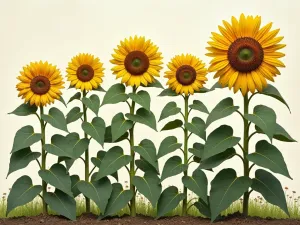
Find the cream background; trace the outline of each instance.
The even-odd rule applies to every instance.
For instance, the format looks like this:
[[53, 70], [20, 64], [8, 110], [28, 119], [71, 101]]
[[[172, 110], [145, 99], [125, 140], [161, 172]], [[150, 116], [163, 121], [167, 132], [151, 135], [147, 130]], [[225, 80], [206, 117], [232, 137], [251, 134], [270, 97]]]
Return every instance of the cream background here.
[[[287, 67], [282, 70], [282, 75], [276, 78], [275, 85], [290, 105], [292, 115], [283, 104], [269, 97], [255, 97], [251, 109], [254, 104], [264, 104], [275, 109], [279, 123], [288, 131], [293, 138], [300, 140], [300, 121], [297, 117], [300, 113], [299, 100], [299, 88], [300, 78], [298, 70], [300, 45], [299, 40], [299, 30], [300, 22], [299, 17], [300, 5], [298, 0], [283, 1], [257, 0], [246, 1], [234, 0], [222, 1], [212, 0], [208, 1], [200, 0], [174, 0], [170, 1], [154, 0], [150, 1], [132, 0], [107, 1], [97, 0], [46, 0], [42, 1], [32, 0], [12, 0], [6, 1], [0, 0], [0, 54], [1, 82], [0, 95], [3, 99], [0, 109], [0, 193], [7, 192], [9, 188], [17, 178], [25, 174], [30, 174], [35, 184], [41, 182], [37, 174], [38, 168], [34, 161], [26, 169], [15, 172], [6, 179], [9, 159], [14, 137], [17, 130], [26, 125], [33, 125], [36, 132], [41, 132], [36, 116], [20, 117], [6, 114], [13, 110], [23, 102], [17, 95], [15, 87], [17, 83], [16, 77], [23, 66], [31, 61], [40, 60], [47, 60], [60, 68], [64, 77], [67, 64], [71, 57], [81, 52], [88, 52], [100, 57], [106, 69], [103, 86], [105, 89], [118, 82], [110, 71], [112, 66], [109, 62], [113, 48], [118, 44], [120, 40], [131, 35], [144, 35], [160, 47], [166, 64], [175, 54], [188, 53], [195, 54], [208, 64], [211, 58], [204, 56], [211, 31], [218, 32], [217, 26], [221, 24], [222, 20], [230, 20], [232, 15], [239, 17], [240, 13], [261, 15], [263, 25], [273, 20], [275, 28], [281, 28], [280, 35], [286, 36], [283, 42], [288, 45], [284, 50], [286, 56], [283, 60]], [[281, 181], [283, 185], [300, 192], [299, 154], [299, 144], [274, 141], [275, 145], [281, 150], [287, 162], [290, 173], [294, 180], [292, 181], [280, 175], [276, 175]], [[151, 138], [158, 148], [162, 139], [169, 135], [176, 135], [181, 142], [183, 134], [179, 129], [174, 131], [158, 133], [143, 125], [136, 125], [136, 145], [144, 138]], [[209, 94], [197, 95], [197, 98], [204, 102], [210, 111], [221, 99], [229, 96], [233, 97], [236, 105], [241, 105], [242, 99], [241, 94], [234, 95], [231, 91], [224, 89]], [[183, 103], [181, 98], [156, 98], [161, 89], [148, 89], [153, 97], [151, 105], [157, 119], [166, 102], [176, 100], [181, 107]], [[216, 122], [209, 128], [209, 132], [225, 123], [234, 126], [234, 135], [242, 134], [242, 121], [237, 113], [227, 118]], [[127, 105], [123, 103], [116, 105], [107, 105], [100, 109], [100, 115], [105, 119], [106, 124], [110, 124], [112, 117], [121, 109], [125, 114], [128, 110]], [[238, 158], [225, 162], [216, 172], [226, 167], [233, 167], [242, 175], [242, 166]], [[78, 173], [83, 178], [84, 173], [82, 163], [80, 160], [71, 170], [71, 174]], [[47, 125], [47, 144], [54, 133], [66, 134]], [[66, 113], [76, 105], [80, 106], [78, 101], [73, 101], [67, 111], [59, 101], [54, 105]], [[180, 175], [163, 181], [164, 185], [180, 184]], [[90, 146], [92, 157], [101, 148], [96, 142], [92, 142]], [[78, 131], [82, 134], [79, 121], [68, 126], [70, 131]], [[64, 90], [64, 97], [67, 101], [76, 91], [73, 90]], [[213, 74], [208, 74], [209, 80], [206, 87], [210, 87], [217, 81], [212, 79]], [[129, 179], [124, 169], [120, 175], [121, 183]], [[253, 151], [254, 144], [264, 136], [258, 135], [252, 139], [251, 146]], [[120, 144], [128, 154], [128, 142], [123, 141]], [[40, 151], [40, 143], [33, 145], [32, 150]], [[54, 164], [54, 157], [49, 157], [48, 166]], [[160, 130], [170, 118], [158, 124]], [[160, 162], [161, 170], [166, 159], [171, 156], [166, 156]], [[216, 173], [206, 173], [210, 181]], [[190, 143], [200, 140], [192, 136]], [[164, 85], [167, 80], [161, 76], [160, 80]], [[104, 149], [108, 150], [112, 146], [107, 144]], [[94, 115], [89, 112], [89, 120]], [[99, 96], [103, 100], [103, 92]], [[207, 117], [201, 113], [202, 118]]]

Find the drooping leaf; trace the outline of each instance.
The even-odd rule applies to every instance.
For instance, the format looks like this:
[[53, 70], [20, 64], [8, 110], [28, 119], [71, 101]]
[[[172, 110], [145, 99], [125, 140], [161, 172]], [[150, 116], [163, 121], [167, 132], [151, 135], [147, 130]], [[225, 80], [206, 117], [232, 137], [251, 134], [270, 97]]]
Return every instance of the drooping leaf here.
[[138, 169], [139, 169], [146, 173], [147, 172], [153, 172], [151, 173], [159, 174], [159, 170], [158, 172], [151, 164], [141, 157], [139, 158], [141, 159], [135, 160], [135, 163]]
[[52, 126], [58, 129], [68, 132], [67, 123], [66, 119], [64, 115], [58, 108], [54, 107], [53, 107], [49, 110], [49, 114], [47, 115], [43, 114], [41, 117], [41, 118]]
[[164, 89], [158, 96], [162, 97], [165, 96], [171, 96], [169, 97], [174, 96], [178, 96], [178, 94], [174, 91], [172, 89], [166, 88], [168, 89]]
[[76, 100], [80, 100], [81, 96], [81, 92], [78, 92], [76, 93], [72, 96], [68, 102], [68, 104], [73, 101]]
[[207, 108], [202, 102], [198, 100], [194, 100], [193, 102], [194, 103], [189, 106], [191, 109], [197, 110], [204, 113], [209, 114], [209, 112]]
[[35, 104], [31, 105], [28, 103], [24, 103], [19, 106], [13, 111], [7, 114], [13, 114], [19, 116], [26, 116], [31, 115], [36, 113], [37, 109], [36, 105]]
[[181, 173], [186, 170], [187, 170], [188, 166], [184, 164], [182, 164], [182, 159], [178, 156], [174, 156], [170, 158], [166, 161], [166, 162], [163, 169], [161, 178], [161, 182], [167, 178], [177, 175]]
[[64, 99], [63, 98], [62, 94], [58, 100], [59, 101], [67, 108], [67, 105]]
[[156, 79], [154, 79], [154, 82], [150, 83], [146, 86], [142, 84], [141, 85], [141, 86], [146, 87], [152, 87], [164, 89], [164, 88], [160, 82]]
[[194, 205], [199, 211], [201, 214], [208, 218], [212, 217], [211, 216], [209, 201], [209, 197], [208, 196], [207, 201], [209, 203], [204, 202], [204, 200], [200, 199], [198, 200], [200, 201], [195, 202]]
[[102, 105], [109, 104], [115, 104], [120, 102], [124, 102], [128, 99], [128, 95], [125, 92], [125, 86], [122, 84], [118, 83], [110, 87], [105, 94], [104, 99], [103, 97]]
[[[298, 142], [290, 136], [283, 127], [276, 123], [275, 132], [274, 136], [273, 137], [274, 139], [285, 142]], [[257, 126], [255, 126], [256, 131], [259, 133], [263, 133], [263, 131]]]
[[186, 123], [185, 126], [187, 129], [189, 131], [198, 136], [204, 140], [206, 140], [206, 138], [205, 123], [201, 118], [197, 117], [194, 117], [191, 123]]
[[126, 139], [128, 136], [129, 135], [128, 132], [125, 133], [115, 141], [112, 141], [112, 137], [111, 126], [107, 126], [109, 127], [106, 127], [105, 134], [104, 142], [107, 143], [116, 143]]
[[168, 136], [170, 137], [166, 137], [161, 143], [158, 151], [157, 158], [158, 159], [166, 155], [175, 151], [180, 148], [181, 148], [182, 144], [177, 142], [177, 138], [174, 136]]
[[200, 164], [199, 168], [204, 169], [210, 169], [214, 168], [218, 166], [225, 161], [232, 158], [236, 153], [235, 149], [233, 148], [229, 148], [225, 150], [225, 151], [215, 155], [207, 159], [200, 162]]
[[135, 102], [142, 106], [144, 108], [148, 110], [149, 112], [150, 110], [150, 105], [151, 99], [149, 93], [146, 91], [142, 90], [137, 93], [130, 93], [128, 94], [129, 98], [130, 98]]
[[181, 120], [177, 119], [172, 121], [171, 121], [166, 124], [161, 130], [162, 131], [167, 130], [171, 130], [182, 127], [183, 123]]
[[193, 148], [188, 149], [189, 152], [201, 159], [202, 159], [204, 150], [204, 145], [200, 143], [194, 143], [193, 146]]
[[73, 194], [74, 198], [75, 198], [81, 193], [80, 190], [79, 190], [77, 185], [80, 180], [80, 177], [77, 175], [73, 175], [70, 177], [71, 181], [71, 190]]
[[179, 107], [178, 108], [176, 102], [172, 102], [174, 101], [167, 103], [163, 109], [162, 110], [159, 120], [160, 121], [168, 117], [178, 114], [181, 110]]
[[68, 125], [69, 124], [76, 121], [82, 117], [83, 115], [83, 111], [82, 113], [79, 107], [75, 107], [73, 108], [69, 111], [69, 112], [66, 117], [66, 121]]
[[82, 128], [85, 132], [85, 133], [89, 135], [95, 140], [103, 147], [104, 143], [104, 139], [105, 133], [106, 128], [105, 123], [103, 119], [99, 117], [94, 117], [91, 123], [87, 122], [83, 122], [82, 124]]
[[98, 96], [99, 95], [94, 94], [89, 97], [90, 98], [84, 97], [83, 96], [82, 101], [85, 106], [95, 113], [96, 116], [98, 116], [100, 105], [100, 100]]
[[143, 139], [138, 146], [134, 146], [133, 149], [134, 151], [138, 153], [147, 161], [158, 171], [159, 171], [158, 166], [158, 162], [156, 154], [156, 148], [154, 144], [151, 140], [147, 139]]
[[123, 135], [130, 129], [132, 128], [133, 124], [133, 122], [125, 119], [123, 113], [117, 113], [113, 118], [111, 123], [112, 135], [112, 141], [115, 141]]
[[287, 103], [276, 88], [270, 84], [267, 84], [269, 85], [265, 88], [263, 90], [261, 93], [262, 94], [272, 97], [278, 100], [284, 104], [286, 105], [290, 112], [291, 112], [291, 111]]
[[129, 114], [129, 113], [125, 115], [129, 120], [143, 124], [155, 130], [156, 132], [156, 121], [154, 113], [143, 108], [139, 108], [136, 113], [135, 115]]

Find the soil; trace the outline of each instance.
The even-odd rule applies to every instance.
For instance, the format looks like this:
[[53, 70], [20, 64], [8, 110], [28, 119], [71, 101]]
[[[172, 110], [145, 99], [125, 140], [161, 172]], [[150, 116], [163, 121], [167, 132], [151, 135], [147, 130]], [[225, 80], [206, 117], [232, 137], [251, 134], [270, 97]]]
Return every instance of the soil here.
[[[34, 217], [21, 217], [5, 219], [0, 219], [0, 224], [3, 225], [44, 225], [56, 225], [79, 224], [86, 225], [90, 224], [109, 225], [145, 225], [143, 224], [152, 225], [198, 225], [211, 224], [209, 220], [207, 219], [191, 217], [167, 217], [156, 220], [150, 217], [140, 216], [133, 218], [128, 216], [124, 216], [120, 218], [116, 217], [102, 220], [97, 220], [97, 216], [90, 214], [85, 214], [77, 218], [77, 221], [70, 221], [62, 217], [58, 216], [44, 216], [42, 215]], [[300, 220], [296, 220], [288, 219], [280, 220], [270, 219], [272, 218], [263, 219], [256, 217], [249, 217], [245, 218], [239, 214], [236, 213], [214, 223], [218, 225], [240, 225], [244, 224], [251, 225], [258, 225], [262, 224], [269, 225], [300, 225]]]

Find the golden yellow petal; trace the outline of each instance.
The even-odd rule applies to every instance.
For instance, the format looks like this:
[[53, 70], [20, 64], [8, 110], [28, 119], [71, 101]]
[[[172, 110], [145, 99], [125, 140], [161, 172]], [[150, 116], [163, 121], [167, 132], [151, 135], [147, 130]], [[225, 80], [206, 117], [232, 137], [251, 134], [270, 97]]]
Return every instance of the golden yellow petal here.
[[270, 52], [274, 52], [275, 51], [283, 48], [287, 46], [284, 44], [277, 44], [272, 46], [271, 46], [267, 48], [264, 48], [264, 53]]
[[41, 99], [40, 95], [36, 95], [35, 101], [35, 105], [38, 106], [40, 106], [41, 102], [40, 103]]
[[259, 40], [265, 35], [269, 32], [272, 26], [272, 22], [266, 25], [260, 29], [255, 37], [256, 40]]
[[121, 82], [124, 83], [125, 83], [130, 79], [131, 75], [132, 74], [126, 73], [127, 74], [123, 75]]
[[264, 56], [266, 57], [275, 58], [281, 58], [285, 56], [285, 54], [280, 52], [265, 52]]
[[211, 64], [209, 68], [208, 69], [209, 72], [212, 72], [223, 69], [225, 67], [229, 64], [229, 61], [221, 61], [223, 62], [214, 63], [216, 64]]
[[236, 37], [236, 38], [240, 38], [241, 36], [240, 31], [239, 24], [237, 20], [233, 15], [231, 19], [232, 25], [232, 29]]
[[264, 62], [265, 62], [271, 65], [279, 67], [285, 67], [285, 65], [279, 60], [275, 58], [271, 57], [264, 57]]
[[218, 26], [218, 28], [221, 33], [224, 37], [225, 38], [231, 43], [234, 42], [235, 39], [233, 38], [235, 38], [233, 34], [232, 35], [232, 31], [233, 30], [229, 31], [221, 26]]
[[277, 35], [280, 30], [281, 29], [278, 29], [274, 30], [270, 32], [264, 36], [258, 41], [262, 44], [263, 44], [268, 41], [272, 40]]
[[243, 73], [238, 75], [240, 76], [238, 77], [241, 77], [241, 90], [243, 95], [245, 95], [248, 91], [247, 76], [247, 74]]
[[256, 86], [256, 89], [261, 92], [263, 87], [262, 84], [261, 80], [259, 76], [256, 71], [251, 71], [251, 75]]
[[268, 41], [263, 44], [262, 45], [263, 48], [266, 48], [274, 45], [278, 43], [282, 40], [283, 40], [284, 37], [277, 37]]
[[210, 63], [211, 64], [222, 61], [227, 60], [228, 60], [228, 59], [227, 55], [223, 55], [225, 56], [218, 56], [211, 60]]
[[230, 45], [231, 43], [227, 38], [217, 33], [213, 32], [212, 31], [213, 38], [214, 36], [215, 41], [219, 42], [225, 45]]
[[[231, 24], [224, 20], [222, 21], [224, 26], [225, 27], [228, 34], [229, 36], [230, 34], [230, 37], [226, 35], [227, 38], [232, 42], [237, 39], [237, 36], [236, 36], [232, 26], [231, 25]], [[222, 34], [225, 36], [223, 33]]]
[[229, 79], [228, 84], [229, 89], [231, 89], [234, 85], [236, 81], [239, 74], [239, 72], [237, 71], [235, 72], [231, 75]]
[[245, 37], [246, 35], [246, 31], [247, 25], [245, 15], [243, 13], [240, 15], [239, 24], [239, 28], [241, 37]]
[[251, 75], [251, 73], [247, 73], [247, 80], [248, 88], [252, 94], [253, 92], [254, 94], [256, 87], [255, 89], [255, 84]]
[[254, 19], [254, 21], [252, 33], [250, 37], [255, 37], [257, 34], [260, 28], [261, 22], [261, 18], [260, 16], [256, 16]]
[[219, 42], [215, 42], [209, 41], [210, 42], [206, 42], [213, 47], [218, 49], [227, 51], [229, 49], [229, 45], [225, 45]]

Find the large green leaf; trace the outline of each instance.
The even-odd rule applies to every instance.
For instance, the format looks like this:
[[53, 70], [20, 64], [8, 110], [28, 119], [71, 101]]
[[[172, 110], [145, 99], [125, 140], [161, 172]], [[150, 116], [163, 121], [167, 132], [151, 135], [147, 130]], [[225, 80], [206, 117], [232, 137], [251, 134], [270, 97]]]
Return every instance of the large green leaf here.
[[188, 166], [184, 164], [182, 164], [182, 159], [178, 156], [174, 156], [170, 158], [166, 161], [166, 162], [163, 169], [161, 178], [161, 182], [167, 178], [177, 175], [187, 170]]
[[158, 151], [157, 158], [158, 159], [166, 155], [175, 151], [180, 148], [181, 148], [182, 144], [180, 143], [178, 143], [177, 138], [174, 136], [168, 136], [170, 137], [166, 137], [161, 143]]
[[57, 156], [64, 156], [75, 159], [79, 158], [85, 151], [88, 147], [90, 141], [86, 138], [80, 139], [79, 134], [75, 133], [71, 133], [65, 136], [64, 136], [57, 134], [53, 135], [51, 139], [51, 144], [45, 144], [44, 147], [46, 151]]
[[59, 214], [71, 220], [75, 221], [76, 219], [76, 202], [74, 198], [57, 189], [56, 189], [54, 193], [49, 192], [45, 193], [45, 194], [44, 198], [46, 203], [48, 204], [50, 208]]
[[25, 175], [17, 179], [13, 185], [10, 192], [9, 193], [7, 201], [7, 207], [6, 216], [14, 209], [19, 206], [25, 205], [26, 204], [32, 201], [42, 190], [42, 186], [40, 185], [36, 185], [34, 186], [30, 177]]
[[107, 126], [109, 127], [106, 127], [105, 134], [104, 142], [107, 143], [116, 143], [126, 139], [128, 136], [129, 135], [128, 132], [125, 133], [115, 141], [112, 141], [112, 135], [111, 126]]
[[167, 103], [163, 109], [162, 110], [159, 120], [160, 121], [166, 118], [177, 114], [180, 113], [181, 109], [178, 107], [177, 106], [176, 102], [172, 102], [174, 101]]
[[184, 185], [186, 187], [197, 195], [197, 196], [205, 201], [205, 203], [209, 203], [207, 201], [207, 190], [208, 182], [207, 178], [205, 174], [202, 170], [198, 168], [193, 172], [192, 176], [186, 176], [182, 177], [182, 182]]
[[[287, 142], [297, 142], [296, 140], [291, 137], [283, 127], [276, 123], [275, 132], [273, 138], [280, 141]], [[256, 131], [259, 133], [263, 133], [262, 129], [261, 129], [257, 126], [255, 126]]]
[[146, 172], [144, 175], [144, 177], [135, 176], [133, 179], [133, 183], [136, 187], [138, 191], [146, 197], [151, 203], [154, 209], [155, 207], [156, 209], [156, 205], [161, 193], [162, 189], [162, 185], [160, 184], [160, 180], [156, 173], [150, 172]]
[[86, 134], [90, 135], [94, 140], [96, 140], [103, 148], [104, 142], [105, 131], [106, 129], [105, 122], [102, 118], [98, 117], [94, 117], [91, 123], [87, 122], [83, 122], [82, 124], [82, 128]]
[[227, 149], [233, 147], [237, 144], [239, 143], [240, 139], [239, 137], [234, 137], [233, 134], [233, 130], [230, 126], [224, 125], [222, 125], [216, 129], [209, 135], [205, 144], [204, 149], [202, 160], [204, 160], [215, 155], [225, 151]]
[[187, 129], [189, 131], [198, 136], [204, 140], [206, 140], [206, 138], [205, 123], [201, 118], [197, 117], [194, 117], [191, 123], [186, 123], [185, 126]]
[[34, 130], [32, 126], [28, 125], [23, 127], [17, 131], [15, 137], [14, 136], [14, 141], [11, 153], [13, 153], [25, 148], [29, 147], [35, 143], [41, 140], [42, 136], [42, 135], [38, 133], [34, 133]]
[[180, 202], [181, 201], [185, 199], [185, 198], [184, 194], [178, 192], [178, 188], [174, 186], [170, 186], [163, 191], [158, 201], [157, 208], [157, 218], [158, 218], [163, 216], [177, 207]]
[[271, 141], [276, 131], [276, 115], [273, 109], [263, 105], [259, 105], [254, 107], [254, 111], [253, 114], [250, 114], [244, 115], [245, 118], [256, 125], [257, 126], [268, 136]]
[[76, 93], [72, 96], [68, 102], [68, 104], [73, 101], [76, 100], [80, 100], [81, 96], [81, 92], [78, 92]]
[[193, 148], [188, 149], [189, 152], [201, 159], [202, 159], [204, 150], [204, 145], [200, 143], [194, 143], [193, 146]]
[[158, 96], [162, 97], [166, 96], [170, 96], [168, 97], [173, 96], [178, 96], [178, 94], [174, 91], [172, 89], [166, 88], [168, 89], [164, 89]]
[[102, 105], [109, 104], [115, 104], [120, 102], [124, 102], [128, 99], [128, 95], [125, 92], [125, 86], [122, 84], [118, 83], [110, 87], [105, 94], [104, 99], [103, 97]]
[[108, 175], [110, 175], [114, 173], [120, 169], [121, 168], [127, 165], [131, 161], [132, 157], [128, 155], [124, 155], [122, 147], [116, 146], [108, 150], [103, 159], [99, 168], [99, 171], [96, 177], [95, 176], [95, 180], [98, 180]]
[[83, 96], [82, 101], [85, 106], [95, 113], [96, 116], [98, 116], [100, 105], [100, 100], [98, 96], [99, 95], [94, 94], [89, 97], [90, 98], [84, 97]]
[[77, 185], [80, 181], [80, 177], [77, 175], [73, 175], [70, 177], [71, 181], [71, 190], [73, 194], [74, 198], [76, 198], [81, 192], [79, 190]]
[[260, 169], [257, 169], [255, 173], [255, 178], [252, 179], [253, 181], [251, 188], [255, 191], [261, 193], [264, 198], [270, 203], [279, 207], [288, 215], [289, 215], [285, 195], [279, 180], [274, 176], [270, 173], [264, 170]]
[[225, 161], [232, 158], [236, 153], [235, 149], [233, 148], [229, 148], [225, 150], [225, 151], [215, 155], [207, 159], [200, 162], [200, 164], [199, 168], [204, 169], [210, 169], [214, 168], [218, 166]]
[[142, 106], [144, 108], [148, 110], [149, 112], [150, 110], [150, 105], [151, 99], [149, 93], [146, 91], [142, 90], [137, 93], [130, 93], [128, 94], [129, 98], [130, 98], [135, 102]]
[[12, 154], [10, 158], [9, 169], [7, 176], [7, 177], [12, 173], [18, 170], [25, 168], [30, 162], [35, 160], [40, 157], [41, 153], [37, 152], [32, 152], [29, 146], [28, 148], [25, 148], [13, 153]]
[[150, 83], [146, 86], [142, 84], [140, 85], [143, 87], [152, 87], [164, 89], [164, 88], [160, 82], [156, 79], [154, 77], [154, 81], [151, 83]]
[[59, 99], [57, 100], [60, 101], [67, 109], [67, 105], [62, 95], [61, 95]]
[[59, 164], [53, 164], [49, 170], [43, 170], [43, 169], [38, 172], [39, 176], [46, 182], [50, 184], [60, 190], [64, 192], [70, 196], [73, 197], [73, 195], [71, 189], [71, 180], [66, 169], [63, 165]]
[[79, 107], [75, 107], [71, 109], [68, 113], [66, 117], [66, 120], [67, 124], [74, 122], [81, 118], [83, 114], [83, 111], [82, 113]]
[[212, 123], [215, 121], [228, 116], [235, 112], [239, 107], [233, 105], [233, 99], [229, 97], [228, 97], [219, 102], [211, 112], [208, 116], [206, 122], [206, 128]]
[[198, 100], [194, 100], [193, 102], [194, 103], [189, 106], [191, 109], [197, 110], [204, 113], [209, 114], [209, 112], [207, 108], [202, 102]]
[[114, 183], [112, 186], [112, 192], [107, 205], [104, 215], [102, 215], [98, 218], [102, 219], [110, 215], [112, 215], [116, 213], [126, 206], [133, 196], [133, 192], [130, 190], [123, 190], [122, 185], [118, 183]]
[[144, 157], [140, 157], [140, 159], [136, 160], [135, 159], [135, 163], [138, 169], [139, 169], [146, 173], [147, 172], [151, 172], [157, 174], [159, 174], [159, 171], [158, 171], [148, 162], [144, 159], [142, 158]]
[[269, 169], [273, 172], [281, 174], [291, 179], [292, 179], [288, 171], [286, 164], [282, 155], [280, 151], [273, 145], [264, 140], [262, 140], [256, 143], [256, 150], [254, 153], [250, 154], [247, 156], [248, 160], [252, 162], [261, 167], [263, 167]]
[[123, 135], [130, 129], [132, 128], [133, 124], [133, 122], [125, 119], [123, 113], [117, 113], [113, 118], [111, 123], [112, 135], [112, 141], [115, 141]]
[[49, 110], [49, 114], [47, 115], [43, 114], [42, 116], [41, 114], [41, 118], [52, 126], [58, 129], [68, 132], [67, 123], [66, 119], [64, 115], [58, 108], [54, 107], [53, 107]]
[[154, 144], [151, 140], [147, 139], [143, 139], [138, 146], [134, 146], [133, 149], [134, 151], [138, 153], [147, 161], [158, 171], [159, 171], [158, 166], [158, 162], [156, 154], [156, 148]]
[[269, 85], [265, 88], [263, 90], [261, 93], [262, 94], [272, 97], [278, 100], [284, 104], [286, 105], [290, 112], [291, 112], [289, 107], [287, 103], [276, 88], [270, 84], [267, 84]]
[[99, 208], [102, 213], [104, 212], [111, 194], [112, 190], [112, 185], [107, 177], [105, 177], [101, 179], [96, 181], [88, 182], [84, 181], [80, 181], [77, 185], [79, 190], [86, 196], [94, 201]]
[[136, 113], [135, 115], [129, 114], [129, 113], [125, 115], [128, 119], [133, 121], [136, 122], [146, 125], [151, 128], [155, 130], [156, 132], [156, 121], [154, 113], [143, 108], [139, 108]]
[[37, 109], [36, 105], [35, 104], [31, 105], [28, 103], [24, 103], [19, 106], [13, 111], [7, 114], [13, 114], [19, 116], [26, 116], [31, 115], [36, 113]]
[[177, 119], [172, 121], [171, 121], [166, 124], [161, 130], [162, 131], [167, 130], [171, 130], [182, 127], [183, 123], [181, 120]]
[[242, 196], [248, 189], [252, 185], [252, 180], [248, 177], [237, 177], [235, 170], [231, 169], [224, 169], [219, 172], [211, 182], [210, 199], [211, 221], [215, 220], [219, 214], [219, 213], [228, 208], [231, 204]]

